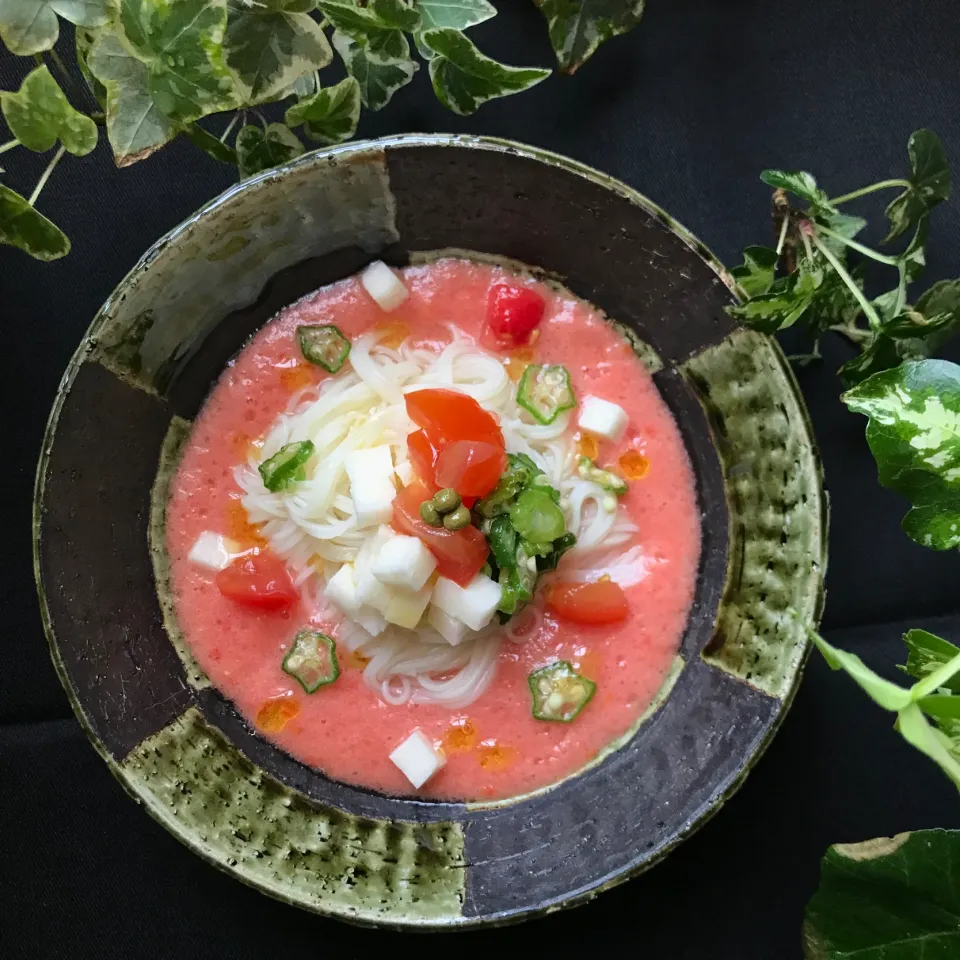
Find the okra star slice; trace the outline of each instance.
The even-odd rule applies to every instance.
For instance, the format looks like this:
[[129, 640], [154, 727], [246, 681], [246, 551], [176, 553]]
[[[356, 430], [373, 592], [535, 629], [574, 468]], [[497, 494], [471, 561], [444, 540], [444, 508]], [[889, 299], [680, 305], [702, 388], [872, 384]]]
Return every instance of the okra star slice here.
[[569, 373], [563, 365], [530, 365], [525, 369], [518, 386], [517, 403], [531, 414], [538, 423], [546, 425], [553, 423], [560, 413], [576, 407], [576, 397], [572, 387]]
[[534, 718], [545, 721], [569, 723], [575, 719], [591, 699], [596, 691], [596, 684], [577, 673], [568, 661], [558, 661], [533, 672], [528, 679], [533, 701], [532, 713]]
[[283, 660], [282, 670], [297, 680], [308, 695], [316, 692], [320, 687], [331, 684], [339, 678], [340, 670], [336, 654], [335, 641], [327, 635], [316, 631], [301, 630], [294, 639], [293, 645]]
[[297, 335], [302, 355], [308, 361], [323, 368], [329, 373], [336, 374], [342, 367], [350, 352], [351, 344], [336, 325], [306, 325], [297, 327]]
[[277, 492], [286, 488], [290, 483], [304, 479], [303, 469], [315, 450], [313, 441], [305, 440], [284, 445], [278, 452], [259, 465], [258, 469], [264, 485], [269, 492]]

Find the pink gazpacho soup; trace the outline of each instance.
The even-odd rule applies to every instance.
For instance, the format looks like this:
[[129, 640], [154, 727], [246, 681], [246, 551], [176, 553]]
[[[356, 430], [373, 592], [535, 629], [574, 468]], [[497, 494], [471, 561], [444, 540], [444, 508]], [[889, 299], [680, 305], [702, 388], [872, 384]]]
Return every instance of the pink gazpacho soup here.
[[196, 663], [257, 731], [296, 758], [334, 778], [393, 795], [486, 801], [524, 794], [572, 775], [631, 729], [654, 698], [675, 658], [693, 598], [700, 547], [700, 519], [692, 471], [678, 428], [645, 367], [622, 335], [592, 307], [562, 289], [487, 263], [450, 257], [396, 271], [377, 261], [359, 275], [325, 287], [280, 312], [228, 364], [199, 414], [175, 475], [165, 514], [177, 622]]

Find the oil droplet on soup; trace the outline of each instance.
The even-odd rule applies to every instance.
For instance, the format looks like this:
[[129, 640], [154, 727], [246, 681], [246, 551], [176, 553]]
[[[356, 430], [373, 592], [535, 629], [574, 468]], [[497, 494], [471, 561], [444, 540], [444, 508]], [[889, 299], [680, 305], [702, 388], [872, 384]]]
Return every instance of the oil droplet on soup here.
[[650, 464], [646, 457], [634, 449], [630, 449], [621, 455], [618, 461], [618, 464], [625, 479], [630, 480], [639, 480], [646, 476], [649, 471]]
[[316, 375], [312, 369], [303, 364], [298, 364], [295, 366], [280, 370], [280, 381], [286, 389], [292, 393], [296, 392], [316, 382]]
[[410, 329], [408, 325], [400, 321], [394, 321], [381, 324], [373, 329], [379, 334], [379, 345], [392, 349], [397, 349], [410, 334]]
[[477, 734], [473, 723], [467, 718], [460, 718], [454, 721], [443, 737], [442, 744], [445, 751], [449, 753], [465, 752], [473, 748], [477, 740]]
[[599, 452], [599, 445], [597, 440], [592, 436], [584, 434], [579, 437], [576, 444], [578, 455], [595, 461]]
[[246, 511], [238, 497], [229, 499], [225, 508], [225, 517], [227, 529], [227, 536], [236, 541], [244, 548], [248, 548], [252, 546], [263, 547], [267, 544], [258, 527], [249, 522]]
[[492, 742], [484, 741], [481, 745], [478, 752], [480, 766], [487, 771], [493, 771], [504, 770], [513, 764], [518, 756], [518, 751], [514, 748]]
[[276, 733], [282, 730], [288, 722], [299, 714], [300, 708], [298, 701], [290, 696], [280, 696], [265, 701], [258, 712], [256, 718], [256, 725], [265, 732]]

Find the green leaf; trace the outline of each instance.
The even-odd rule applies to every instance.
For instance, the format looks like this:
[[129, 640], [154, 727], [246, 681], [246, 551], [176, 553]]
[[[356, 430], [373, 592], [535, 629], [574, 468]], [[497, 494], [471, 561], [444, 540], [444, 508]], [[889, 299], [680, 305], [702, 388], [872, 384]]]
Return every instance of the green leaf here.
[[849, 408], [869, 417], [865, 435], [878, 465], [881, 484], [907, 497], [913, 505], [902, 522], [905, 532], [918, 543], [939, 550], [960, 547], [960, 366], [941, 360], [908, 361], [895, 368], [875, 374], [844, 394], [842, 398]]
[[261, 103], [276, 98], [299, 79], [328, 64], [332, 57], [332, 51], [320, 25], [306, 13], [292, 13], [260, 6], [250, 6], [241, 0], [228, 0], [228, 19], [223, 48], [227, 63], [236, 73], [240, 83], [241, 93], [247, 104]]
[[762, 246], [749, 246], [743, 251], [744, 263], [740, 266], [734, 268], [731, 273], [748, 297], [752, 297], [767, 293], [774, 282], [774, 278], [779, 256], [775, 250]]
[[67, 151], [77, 156], [84, 156], [93, 150], [97, 142], [98, 135], [95, 123], [72, 107], [46, 66], [39, 66], [26, 76], [18, 92], [0, 92], [0, 105], [9, 129], [22, 145], [35, 152], [45, 152], [52, 148], [59, 139]]
[[888, 242], [901, 234], [942, 201], [948, 199], [950, 192], [950, 173], [946, 153], [937, 135], [930, 130], [923, 129], [913, 132], [907, 144], [911, 169], [910, 186], [890, 203], [886, 212], [891, 227], [884, 242]]
[[17, 247], [36, 259], [49, 262], [64, 256], [70, 251], [70, 241], [58, 227], [32, 207], [26, 199], [0, 183], [0, 243]]
[[832, 206], [827, 195], [817, 185], [815, 178], [810, 174], [804, 171], [792, 172], [771, 169], [762, 171], [760, 178], [766, 184], [777, 189], [783, 189], [808, 203], [816, 213], [837, 213], [836, 208]]
[[230, 165], [238, 165], [237, 152], [227, 144], [202, 128], [196, 123], [185, 126], [182, 131], [183, 135], [193, 144], [218, 161]]
[[858, 656], [833, 647], [817, 634], [812, 634], [812, 639], [832, 669], [843, 670], [850, 675], [873, 700], [886, 710], [901, 711], [910, 704], [910, 695], [908, 691], [881, 677], [865, 665]]
[[423, 32], [422, 41], [434, 54], [429, 67], [432, 84], [438, 99], [452, 111], [461, 115], [471, 115], [484, 103], [492, 99], [527, 90], [549, 76], [550, 70], [535, 68], [519, 68], [505, 65], [483, 55], [465, 35], [453, 29], [437, 29]]
[[[855, 238], [867, 225], [867, 221], [862, 218], [828, 210], [820, 210], [815, 212], [814, 219], [816, 223], [824, 225], [842, 237], [849, 239]], [[835, 255], [846, 255], [847, 246], [835, 238], [820, 234], [820, 239]]]
[[361, 41], [368, 35], [379, 31], [390, 30], [396, 27], [395, 23], [381, 15], [384, 10], [392, 11], [393, 7], [377, 7], [372, 4], [362, 7], [346, 0], [318, 0], [317, 7], [334, 28]]
[[320, 89], [316, 94], [291, 106], [286, 112], [285, 119], [288, 126], [293, 127], [303, 124], [305, 133], [310, 139], [327, 144], [339, 143], [352, 137], [356, 131], [360, 110], [360, 91], [358, 83], [353, 77], [348, 77], [334, 86]]
[[222, 46], [227, 20], [226, 0], [120, 0], [120, 18], [125, 40], [136, 57], [149, 67], [149, 95], [159, 111], [175, 123], [187, 124], [211, 113], [231, 109], [240, 103], [235, 81], [224, 59]]
[[843, 364], [837, 371], [845, 388], [851, 388], [861, 383], [872, 375], [899, 365], [902, 359], [898, 351], [896, 342], [881, 331], [873, 334], [862, 353]]
[[411, 33], [419, 31], [422, 25], [422, 18], [419, 9], [401, 0], [369, 0], [368, 8], [383, 21], [393, 27]]
[[400, 31], [392, 31], [387, 35], [373, 37], [365, 46], [346, 34], [336, 31], [333, 35], [333, 45], [343, 60], [348, 73], [358, 84], [360, 99], [367, 108], [375, 111], [383, 108], [397, 91], [412, 80], [419, 66], [410, 57], [409, 43]]
[[748, 326], [759, 331], [769, 333], [792, 326], [806, 314], [813, 302], [814, 296], [824, 279], [823, 271], [812, 266], [809, 261], [803, 260], [795, 273], [776, 279], [766, 293], [757, 295], [739, 305], [727, 307], [728, 314]]
[[107, 92], [105, 87], [93, 74], [89, 68], [88, 61], [89, 55], [96, 41], [98, 33], [93, 31], [77, 28], [75, 32], [75, 52], [78, 66], [86, 84], [99, 105], [106, 110]]
[[615, 36], [626, 33], [638, 24], [644, 12], [645, 0], [535, 0], [547, 22], [550, 39], [562, 72], [572, 74], [590, 58], [600, 45]]
[[[917, 680], [925, 679], [955, 658], [960, 652], [960, 648], [943, 638], [924, 630], [915, 628], [908, 631], [903, 638], [908, 650], [908, 661], [900, 668]], [[960, 677], [954, 676], [942, 685], [956, 693], [960, 693]]]
[[59, 36], [58, 15], [78, 26], [93, 28], [102, 26], [109, 21], [108, 0], [0, 0], [0, 38], [12, 54], [26, 56], [52, 49]]
[[912, 704], [900, 712], [898, 717], [897, 728], [905, 740], [936, 763], [960, 789], [960, 762], [953, 752], [955, 746], [947, 735], [929, 723], [919, 706]]
[[449, 28], [462, 32], [497, 15], [497, 9], [486, 0], [414, 0], [414, 4], [422, 19], [422, 30]]
[[99, 36], [88, 57], [88, 64], [92, 73], [106, 88], [106, 114], [107, 134], [118, 167], [124, 167], [146, 158], [177, 135], [177, 128], [158, 108], [151, 96], [149, 86], [150, 78], [147, 66], [129, 52], [115, 33], [103, 32]]
[[960, 831], [922, 830], [855, 844], [837, 844], [830, 848], [822, 861], [820, 886], [807, 906], [804, 927], [804, 952], [809, 960], [948, 960], [960, 954]]
[[293, 132], [281, 123], [271, 123], [264, 129], [256, 125], [247, 125], [240, 130], [236, 139], [237, 160], [242, 179], [291, 160], [304, 152], [303, 145]]

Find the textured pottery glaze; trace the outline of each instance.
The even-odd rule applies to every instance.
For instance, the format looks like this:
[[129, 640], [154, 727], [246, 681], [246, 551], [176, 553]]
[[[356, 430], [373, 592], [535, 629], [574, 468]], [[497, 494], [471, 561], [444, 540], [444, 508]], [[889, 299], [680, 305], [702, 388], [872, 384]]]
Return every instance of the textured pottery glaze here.
[[[471, 137], [405, 136], [310, 154], [230, 189], [152, 247], [104, 305], [63, 377], [38, 468], [35, 509], [37, 581], [54, 662], [85, 730], [127, 790], [191, 849], [264, 892], [326, 915], [403, 927], [460, 927], [519, 919], [582, 902], [657, 861], [709, 816], [740, 783], [778, 725], [799, 680], [807, 647], [804, 624], [817, 621], [822, 603], [826, 510], [819, 465], [803, 405], [784, 357], [771, 339], [735, 328], [723, 309], [737, 294], [733, 281], [704, 247], [648, 200], [618, 182], [563, 158], [513, 144]], [[353, 273], [376, 255], [398, 266], [452, 249], [519, 261], [560, 280], [627, 331], [678, 421], [694, 467], [703, 519], [703, 546], [697, 594], [677, 660], [663, 691], [634, 731], [575, 776], [529, 796], [486, 806], [389, 798], [331, 780], [293, 760], [250, 729], [189, 659], [172, 612], [162, 534], [165, 492], [186, 432], [214, 378], [251, 333], [285, 305], [319, 286]]]

